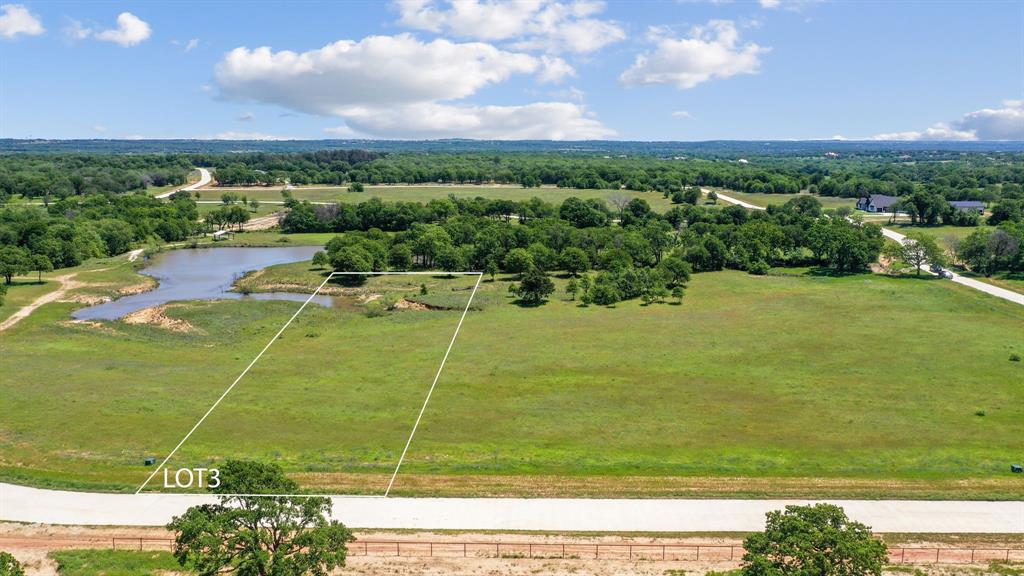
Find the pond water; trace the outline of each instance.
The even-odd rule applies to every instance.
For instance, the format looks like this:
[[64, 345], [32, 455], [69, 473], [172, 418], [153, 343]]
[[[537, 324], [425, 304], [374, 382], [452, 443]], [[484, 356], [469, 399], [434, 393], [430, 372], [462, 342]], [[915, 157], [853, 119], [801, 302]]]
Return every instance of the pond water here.
[[[280, 292], [244, 295], [230, 290], [235, 280], [248, 272], [274, 265], [309, 260], [320, 247], [314, 246], [296, 247], [179, 249], [156, 255], [140, 273], [153, 277], [160, 282], [155, 290], [80, 309], [73, 313], [73, 318], [81, 320], [113, 320], [135, 311], [173, 301], [225, 299], [279, 300], [306, 301], [308, 294]], [[316, 296], [312, 302], [326, 306], [337, 306], [342, 298], [327, 296]]]

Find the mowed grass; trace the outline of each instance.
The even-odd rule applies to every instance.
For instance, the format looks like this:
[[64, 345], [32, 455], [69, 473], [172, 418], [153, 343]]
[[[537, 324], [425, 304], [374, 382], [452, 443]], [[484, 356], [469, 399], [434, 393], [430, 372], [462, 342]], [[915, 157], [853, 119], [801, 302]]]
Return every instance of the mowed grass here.
[[[519, 186], [479, 185], [448, 186], [444, 185], [424, 185], [418, 186], [384, 185], [378, 186], [366, 186], [363, 193], [349, 192], [346, 187], [300, 187], [290, 190], [296, 199], [317, 202], [360, 203], [375, 197], [385, 201], [399, 201], [425, 203], [431, 200], [447, 198], [451, 195], [462, 198], [472, 198], [481, 197], [489, 199], [527, 200], [537, 197], [559, 206], [567, 197], [576, 197], [584, 199], [597, 198], [608, 201], [617, 194], [630, 199], [637, 197], [645, 199], [656, 212], [664, 212], [672, 207], [671, 201], [657, 192], [640, 192], [627, 190], [581, 189], [561, 188], [550, 186], [535, 188], [523, 188]], [[260, 201], [282, 202], [281, 187], [253, 188], [210, 188], [201, 190], [201, 200], [217, 200], [225, 191], [232, 191]]]
[[60, 576], [164, 576], [170, 574], [189, 574], [193, 572], [184, 570], [169, 552], [163, 551], [96, 550], [63, 550], [53, 551], [49, 555], [57, 564], [57, 571]]
[[[614, 478], [765, 478], [743, 494], [776, 495], [770, 478], [877, 479], [880, 495], [902, 495], [889, 481], [935, 482], [927, 497], [1020, 498], [1024, 489], [1008, 467], [1019, 460], [1024, 427], [1024, 363], [1009, 361], [1010, 354], [1024, 354], [1024, 309], [947, 282], [858, 275], [839, 278], [796, 276], [755, 277], [736, 272], [696, 274], [683, 303], [580, 308], [560, 293], [544, 306], [524, 309], [511, 303], [507, 281], [483, 282], [415, 437], [394, 490], [407, 495], [437, 493], [429, 478], [500, 477], [553, 485], [566, 478], [593, 478], [601, 488], [587, 495], [619, 494]], [[0, 338], [0, 414], [0, 477], [25, 483], [126, 490], [135, 489], [153, 469], [142, 466], [144, 456], [165, 456], [298, 307], [298, 303], [225, 301], [169, 309], [168, 314], [191, 322], [199, 331], [187, 334], [111, 321], [98, 327], [62, 324], [72, 305], [48, 305]], [[356, 475], [351, 491], [378, 495], [385, 487], [457, 323], [459, 310], [401, 311], [373, 319], [359, 309], [310, 306], [292, 325], [171, 461], [171, 469], [243, 457], [275, 460], [312, 487], [337, 475]], [[429, 278], [428, 297], [440, 302], [464, 302], [473, 278]], [[404, 283], [409, 297], [418, 298], [419, 279], [385, 280]], [[968, 490], [971, 480], [990, 482], [984, 490]], [[506, 494], [527, 493], [513, 482]]]
[[765, 207], [772, 205], [782, 205], [794, 198], [802, 196], [811, 196], [817, 199], [825, 209], [833, 209], [841, 207], [845, 207], [854, 208], [856, 204], [856, 199], [852, 198], [844, 198], [815, 195], [805, 193], [797, 194], [776, 194], [748, 193], [731, 190], [721, 189], [720, 192], [738, 200], [744, 201], [754, 205]]

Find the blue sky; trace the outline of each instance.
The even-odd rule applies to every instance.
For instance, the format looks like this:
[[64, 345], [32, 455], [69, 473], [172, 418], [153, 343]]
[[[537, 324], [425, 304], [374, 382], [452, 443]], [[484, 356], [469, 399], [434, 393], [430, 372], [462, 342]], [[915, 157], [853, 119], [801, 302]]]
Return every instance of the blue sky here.
[[819, 2], [803, 0], [640, 2], [541, 0], [510, 2], [421, 0], [402, 2], [4, 2], [0, 10], [0, 137], [27, 138], [502, 138], [663, 140], [869, 138], [894, 139], [1024, 139], [1024, 2]]

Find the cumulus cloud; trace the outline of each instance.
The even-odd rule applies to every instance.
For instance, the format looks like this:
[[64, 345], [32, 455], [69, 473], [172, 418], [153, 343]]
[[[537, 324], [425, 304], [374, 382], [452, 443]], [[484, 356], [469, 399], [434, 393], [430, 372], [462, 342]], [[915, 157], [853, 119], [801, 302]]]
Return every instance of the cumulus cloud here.
[[560, 82], [567, 77], [574, 77], [576, 73], [574, 68], [561, 58], [544, 55], [541, 58], [541, 70], [538, 76], [538, 80], [542, 83], [546, 83], [551, 82], [555, 83]]
[[99, 40], [113, 42], [123, 47], [129, 47], [134, 46], [144, 41], [150, 37], [151, 31], [149, 24], [129, 12], [123, 12], [117, 16], [117, 28], [109, 29], [101, 31], [95, 33], [95, 38]]
[[483, 43], [455, 43], [441, 39], [425, 43], [405, 34], [395, 36], [371, 36], [360, 41], [342, 40], [309, 52], [273, 51], [268, 47], [234, 49], [216, 66], [214, 75], [224, 98], [236, 100], [253, 100], [281, 105], [295, 110], [322, 115], [343, 115], [353, 106], [395, 104], [464, 98], [489, 85], [499, 83], [518, 73], [532, 73], [538, 70], [540, 61], [529, 55], [504, 51]]
[[692, 119], [691, 113], [687, 111], [680, 110], [678, 111], [673, 111], [671, 114], [672, 117], [679, 118]]
[[911, 131], [877, 134], [869, 139], [876, 140], [1024, 140], [1024, 100], [1004, 100], [1001, 108], [985, 108], [965, 114], [960, 118], [952, 122], [941, 122], [921, 131]]
[[758, 72], [760, 67], [760, 55], [771, 50], [753, 43], [740, 44], [739, 33], [734, 23], [728, 20], [711, 20], [706, 25], [693, 28], [688, 38], [678, 39], [666, 36], [662, 30], [652, 30], [650, 34], [656, 45], [654, 50], [637, 56], [633, 65], [621, 74], [619, 79], [622, 84], [629, 86], [660, 84], [671, 84], [682, 90], [686, 90], [713, 79], [724, 79], [740, 74], [753, 74]]
[[199, 38], [192, 38], [185, 44], [184, 52], [189, 52], [196, 48], [199, 44]]
[[0, 7], [0, 35], [6, 39], [13, 39], [19, 35], [34, 36], [43, 34], [45, 29], [40, 19], [29, 11], [24, 5], [18, 4], [6, 4]]
[[590, 53], [626, 37], [625, 30], [615, 22], [596, 18], [604, 9], [604, 3], [590, 0], [578, 0], [566, 3], [548, 0], [522, 0], [510, 1], [488, 0], [455, 0], [442, 7], [436, 0], [399, 0], [395, 3], [400, 15], [400, 23], [408, 27], [439, 33], [446, 33], [462, 38], [492, 41], [516, 41], [513, 47], [517, 49], [538, 49], [555, 52]]
[[584, 107], [573, 103], [557, 102], [543, 102], [516, 106], [484, 106], [423, 103], [383, 108], [367, 107], [350, 110], [345, 117], [347, 125], [358, 132], [386, 137], [419, 138], [447, 138], [456, 137], [482, 139], [520, 140], [526, 139], [575, 140], [602, 139], [617, 134], [588, 115]]
[[502, 138], [586, 139], [610, 136], [615, 133], [590, 116], [582, 106], [561, 102], [546, 102], [512, 106], [482, 106], [463, 102], [485, 87], [500, 84], [516, 74], [538, 74], [541, 81], [558, 81], [575, 73], [563, 59], [546, 55], [539, 57], [500, 49], [492, 45], [478, 42], [456, 43], [441, 38], [426, 43], [407, 34], [392, 36], [371, 36], [358, 41], [342, 40], [308, 52], [274, 51], [268, 47], [252, 49], [242, 47], [229, 52], [217, 65], [213, 74], [224, 99], [275, 104], [296, 111], [345, 119], [345, 129], [379, 137], [414, 138], [458, 137], [495, 139]]

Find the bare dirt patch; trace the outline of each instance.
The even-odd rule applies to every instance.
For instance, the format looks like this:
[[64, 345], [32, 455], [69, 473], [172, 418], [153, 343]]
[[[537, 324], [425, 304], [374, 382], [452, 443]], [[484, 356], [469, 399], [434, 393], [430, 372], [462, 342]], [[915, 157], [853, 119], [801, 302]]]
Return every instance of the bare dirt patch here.
[[139, 310], [131, 313], [125, 316], [122, 321], [128, 324], [138, 325], [143, 324], [150, 325], [176, 332], [187, 333], [198, 333], [202, 331], [183, 319], [173, 318], [167, 315], [166, 311], [174, 306], [166, 305], [160, 305]]
[[404, 298], [395, 302], [394, 309], [405, 310], [427, 310], [438, 309], [425, 304], [408, 300]]

